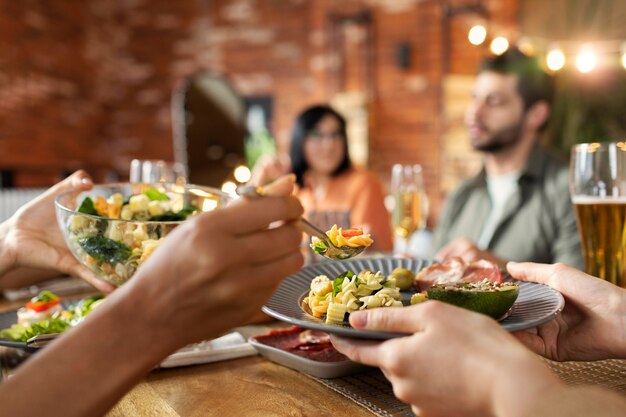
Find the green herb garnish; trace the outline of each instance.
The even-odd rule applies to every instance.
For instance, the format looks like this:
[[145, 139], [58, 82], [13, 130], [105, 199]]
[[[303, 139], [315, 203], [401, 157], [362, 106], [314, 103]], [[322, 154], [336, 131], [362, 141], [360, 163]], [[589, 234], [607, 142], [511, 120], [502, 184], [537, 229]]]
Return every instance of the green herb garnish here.
[[47, 290], [45, 290], [40, 292], [37, 296], [32, 298], [31, 301], [34, 302], [47, 302], [58, 299], [58, 296]]
[[105, 237], [101, 235], [89, 237], [79, 239], [78, 242], [82, 249], [89, 255], [98, 261], [113, 264], [126, 261], [131, 255], [131, 248], [125, 244]]
[[96, 209], [93, 201], [90, 197], [86, 197], [82, 202], [80, 206], [77, 211], [81, 213], [92, 215], [99, 215], [99, 214]]
[[351, 270], [347, 270], [333, 280], [333, 292], [332, 294], [333, 298], [341, 291], [342, 285], [345, 279], [350, 279], [355, 275]]
[[327, 252], [328, 249], [324, 242], [320, 240], [321, 241], [317, 241], [315, 244], [311, 244], [310, 246], [313, 250], [314, 253], [323, 255], [323, 254]]
[[146, 190], [142, 193], [144, 194], [152, 201], [167, 201], [171, 199], [164, 193], [155, 189], [151, 188]]
[[152, 217], [151, 221], [180, 221], [185, 220], [191, 215], [199, 210], [199, 208], [192, 205], [190, 205], [185, 207], [181, 210], [177, 212], [173, 212], [169, 211], [161, 215]]

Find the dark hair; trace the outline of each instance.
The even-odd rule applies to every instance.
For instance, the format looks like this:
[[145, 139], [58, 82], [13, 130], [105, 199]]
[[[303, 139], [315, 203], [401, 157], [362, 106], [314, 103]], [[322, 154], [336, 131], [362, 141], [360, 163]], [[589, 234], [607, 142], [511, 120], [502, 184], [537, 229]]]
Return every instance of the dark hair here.
[[532, 105], [540, 101], [545, 101], [550, 105], [552, 102], [554, 91], [554, 81], [552, 77], [541, 68], [537, 59], [527, 55], [522, 52], [516, 47], [512, 47], [502, 54], [498, 56], [489, 57], [483, 60], [479, 68], [479, 73], [489, 71], [501, 74], [512, 74], [518, 77], [517, 89], [523, 100], [525, 109], [529, 109]]
[[340, 114], [329, 106], [325, 105], [316, 105], [306, 109], [297, 117], [292, 131], [290, 151], [290, 155], [292, 166], [292, 170], [296, 177], [296, 182], [300, 187], [304, 187], [304, 174], [309, 169], [309, 165], [304, 156], [304, 143], [307, 137], [310, 133], [324, 116], [330, 115], [336, 118], [338, 122], [344, 150], [344, 155], [343, 159], [337, 168], [332, 174], [332, 176], [338, 175], [351, 167], [351, 163], [349, 157], [346, 126], [346, 121]]

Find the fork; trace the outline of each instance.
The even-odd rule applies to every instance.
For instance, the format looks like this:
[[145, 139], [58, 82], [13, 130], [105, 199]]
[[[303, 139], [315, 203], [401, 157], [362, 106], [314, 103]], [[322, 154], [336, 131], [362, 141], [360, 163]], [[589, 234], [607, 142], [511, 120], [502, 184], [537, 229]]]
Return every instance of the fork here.
[[[326, 233], [303, 217], [300, 217], [299, 222], [302, 230], [309, 235], [318, 239], [324, 243], [327, 249], [319, 254], [331, 259], [342, 260], [351, 258], [361, 253], [366, 247], [362, 246], [357, 247], [343, 246], [338, 246], [334, 245]], [[253, 186], [239, 186], [236, 191], [239, 196], [250, 198], [259, 198], [265, 196], [262, 188]]]

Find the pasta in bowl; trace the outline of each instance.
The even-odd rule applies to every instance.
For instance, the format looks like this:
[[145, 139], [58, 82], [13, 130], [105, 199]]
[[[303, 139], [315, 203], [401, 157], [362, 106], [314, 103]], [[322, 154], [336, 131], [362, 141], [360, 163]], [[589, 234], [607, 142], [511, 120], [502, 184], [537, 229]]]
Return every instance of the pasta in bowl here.
[[224, 206], [231, 199], [229, 195], [213, 188], [191, 185], [165, 184], [117, 183], [96, 186], [87, 192], [70, 191], [60, 195], [55, 201], [57, 218], [60, 228], [73, 255], [99, 278], [117, 286], [127, 281], [135, 272], [153, 253], [173, 229], [192, 216]]

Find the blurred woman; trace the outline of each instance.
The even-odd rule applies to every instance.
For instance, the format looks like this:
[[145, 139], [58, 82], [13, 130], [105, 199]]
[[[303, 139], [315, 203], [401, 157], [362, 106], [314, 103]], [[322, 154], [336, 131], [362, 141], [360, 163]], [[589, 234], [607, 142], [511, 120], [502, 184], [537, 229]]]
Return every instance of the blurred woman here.
[[373, 250], [382, 251], [391, 251], [393, 246], [389, 216], [384, 205], [384, 195], [381, 184], [373, 175], [364, 169], [355, 167], [350, 163], [345, 119], [331, 107], [324, 105], [317, 105], [308, 108], [297, 117], [292, 133], [289, 157], [283, 156], [262, 158], [254, 169], [252, 183], [259, 185], [263, 185], [282, 175], [290, 172], [296, 175], [297, 190], [296, 194], [304, 208], [306, 217], [318, 226], [327, 230], [334, 224], [344, 228], [353, 227], [360, 227], [374, 239]]

